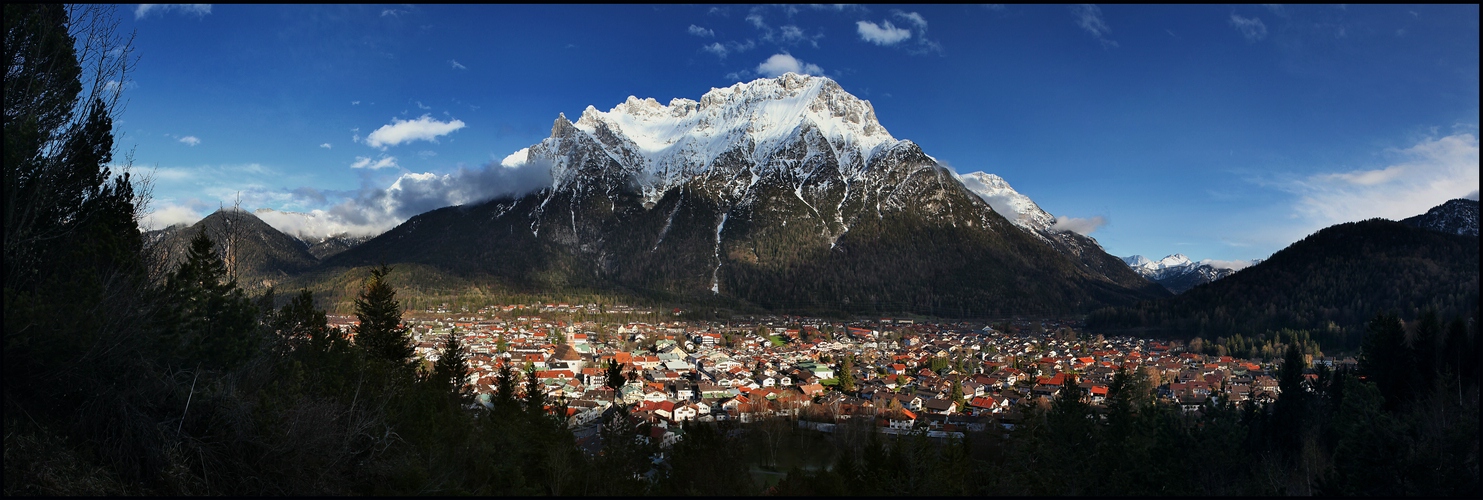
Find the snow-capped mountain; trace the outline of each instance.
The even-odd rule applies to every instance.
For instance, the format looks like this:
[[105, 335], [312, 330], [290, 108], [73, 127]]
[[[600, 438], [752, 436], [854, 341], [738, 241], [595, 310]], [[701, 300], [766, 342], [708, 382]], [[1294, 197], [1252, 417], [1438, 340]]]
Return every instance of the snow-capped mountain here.
[[1069, 236], [1050, 238], [1011, 223], [912, 141], [894, 139], [878, 121], [871, 104], [846, 92], [832, 79], [791, 74], [711, 90], [698, 100], [674, 99], [667, 104], [634, 97], [605, 112], [589, 106], [575, 123], [558, 115], [549, 137], [504, 159], [504, 166], [549, 166], [551, 187], [527, 194], [427, 212], [368, 242], [329, 259], [333, 264], [419, 262], [524, 288], [618, 288], [684, 296], [716, 296], [770, 308], [931, 312], [961, 316], [1015, 312], [1079, 310], [1165, 294], [1096, 246]]
[[1137, 255], [1121, 258], [1127, 265], [1140, 275], [1151, 281], [1158, 283], [1177, 295], [1193, 287], [1229, 276], [1249, 264], [1203, 260], [1198, 262], [1190, 260], [1186, 255], [1176, 253], [1155, 261], [1141, 255]]
[[1056, 221], [1054, 216], [1042, 209], [1028, 197], [1016, 191], [1000, 176], [982, 172], [974, 172], [958, 176], [959, 180], [969, 189], [987, 202], [993, 209], [1018, 226], [1039, 233], [1049, 232]]
[[1454, 199], [1431, 209], [1427, 213], [1402, 220], [1401, 222], [1416, 227], [1450, 234], [1479, 236], [1478, 216], [1479, 212], [1479, 204], [1478, 200], [1460, 199]]
[[[621, 167], [615, 173], [636, 184], [647, 206], [672, 189], [700, 175], [730, 176], [722, 193], [736, 200], [765, 175], [774, 174], [802, 183], [819, 173], [826, 147], [842, 181], [858, 181], [874, 158], [911, 143], [894, 139], [878, 122], [871, 104], [848, 93], [832, 80], [789, 73], [774, 79], [763, 79], [712, 90], [697, 101], [677, 97], [664, 106], [652, 98], [642, 99], [633, 96], [605, 113], [589, 105], [575, 124], [560, 115], [550, 138], [509, 156], [503, 164], [510, 167], [534, 160], [551, 163], [555, 191], [583, 182], [580, 164], [586, 157], [568, 154], [585, 141], [593, 141]], [[792, 151], [802, 140], [822, 149]], [[745, 158], [740, 171], [729, 169], [738, 153]], [[568, 128], [584, 133], [578, 138]]]

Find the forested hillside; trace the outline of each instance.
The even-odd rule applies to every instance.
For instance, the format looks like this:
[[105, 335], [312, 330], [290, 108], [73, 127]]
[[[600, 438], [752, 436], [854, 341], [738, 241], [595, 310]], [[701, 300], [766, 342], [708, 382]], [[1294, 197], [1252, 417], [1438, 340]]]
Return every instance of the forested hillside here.
[[1432, 309], [1447, 317], [1467, 315], [1479, 299], [1479, 241], [1477, 237], [1443, 234], [1381, 219], [1329, 226], [1278, 252], [1265, 261], [1220, 280], [1197, 287], [1176, 297], [1139, 302], [1135, 305], [1100, 309], [1089, 316], [1088, 327], [1109, 332], [1131, 332], [1191, 338], [1257, 334], [1286, 328], [1310, 330], [1327, 349], [1358, 349], [1365, 320], [1378, 311], [1393, 311], [1411, 320], [1419, 317], [1422, 310]]

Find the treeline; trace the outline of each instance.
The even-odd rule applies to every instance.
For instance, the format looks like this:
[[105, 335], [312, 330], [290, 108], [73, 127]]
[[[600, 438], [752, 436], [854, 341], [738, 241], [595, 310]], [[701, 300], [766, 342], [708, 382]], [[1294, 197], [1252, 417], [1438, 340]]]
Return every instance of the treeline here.
[[[518, 377], [505, 369], [491, 410], [471, 404], [459, 345], [450, 341], [436, 364], [416, 363], [387, 268], [379, 268], [359, 280], [354, 309], [361, 323], [354, 333], [330, 329], [311, 292], [296, 293], [279, 308], [271, 293], [251, 298], [230, 276], [220, 245], [198, 230], [179, 266], [151, 270], [138, 224], [138, 192], [129, 173], [112, 171], [112, 123], [119, 90], [129, 64], [129, 45], [112, 32], [117, 23], [110, 6], [5, 5], [7, 75], [5, 80], [4, 165], [4, 491], [6, 495], [113, 494], [154, 495], [473, 494], [622, 494], [676, 491], [684, 481], [664, 468], [654, 472], [650, 453], [626, 418], [609, 417], [609, 446], [593, 456], [578, 448], [559, 405], [541, 400], [541, 390], [518, 390]], [[673, 453], [712, 453], [697, 441]]]
[[840, 446], [837, 460], [825, 471], [796, 470], [775, 487], [778, 495], [1358, 495], [1476, 496], [1478, 492], [1478, 346], [1476, 326], [1443, 325], [1434, 315], [1426, 315], [1410, 336], [1396, 315], [1384, 315], [1371, 319], [1358, 372], [1305, 369], [1300, 349], [1290, 343], [1278, 376], [1281, 398], [1265, 407], [1224, 403], [1205, 404], [1192, 414], [1159, 399], [1153, 384], [1142, 371], [1119, 371], [1109, 386], [1105, 411], [1094, 411], [1070, 379], [1049, 405], [1022, 407], [1024, 415], [1012, 432], [994, 429], [962, 439], [932, 440], [919, 433], [898, 438], [871, 438]]
[[1210, 338], [1278, 331], [1285, 328], [1309, 330], [1328, 351], [1353, 351], [1359, 347], [1366, 319], [1376, 311], [1396, 311], [1407, 319], [1419, 318], [1423, 310], [1434, 310], [1446, 318], [1471, 313], [1479, 299], [1479, 238], [1444, 234], [1381, 219], [1374, 219], [1328, 227], [1282, 250], [1260, 264], [1171, 298], [1139, 302], [1130, 306], [1102, 308], [1088, 315], [1087, 327], [1099, 331]]

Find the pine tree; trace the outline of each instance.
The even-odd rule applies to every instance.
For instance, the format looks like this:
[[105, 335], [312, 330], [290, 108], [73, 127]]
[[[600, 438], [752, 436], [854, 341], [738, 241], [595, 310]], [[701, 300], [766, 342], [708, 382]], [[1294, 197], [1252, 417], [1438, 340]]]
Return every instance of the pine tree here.
[[225, 265], [216, 251], [214, 244], [202, 228], [193, 239], [185, 260], [167, 279], [165, 286], [165, 313], [162, 324], [164, 331], [161, 355], [181, 368], [203, 362], [209, 368], [229, 368], [246, 359], [259, 344], [258, 327], [258, 309], [227, 276]]
[[449, 333], [433, 369], [432, 380], [441, 385], [445, 386], [450, 394], [461, 404], [466, 404], [473, 399], [472, 387], [467, 384], [465, 379], [469, 371], [467, 357], [456, 330]]
[[328, 351], [336, 344], [344, 343], [340, 330], [329, 328], [326, 313], [314, 306], [313, 292], [305, 289], [283, 306], [274, 317], [271, 327], [280, 336], [286, 339], [296, 349], [307, 349], [318, 352]]
[[356, 313], [359, 323], [355, 328], [357, 344], [361, 346], [371, 358], [385, 360], [397, 366], [410, 368], [414, 351], [409, 334], [409, 328], [402, 324], [400, 306], [395, 297], [395, 291], [385, 278], [392, 270], [384, 264], [373, 269], [355, 303]]

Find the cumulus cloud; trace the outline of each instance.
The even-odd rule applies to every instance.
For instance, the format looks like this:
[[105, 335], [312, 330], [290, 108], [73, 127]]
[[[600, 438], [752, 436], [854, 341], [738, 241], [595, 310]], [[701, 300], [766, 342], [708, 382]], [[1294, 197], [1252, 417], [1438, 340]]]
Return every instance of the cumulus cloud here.
[[135, 16], [136, 20], [145, 18], [152, 13], [158, 13], [162, 15], [167, 12], [173, 11], [200, 17], [211, 13], [212, 4], [139, 4], [135, 10]]
[[1393, 164], [1380, 168], [1316, 174], [1277, 186], [1298, 196], [1293, 208], [1295, 215], [1314, 230], [1334, 224], [1378, 217], [1397, 220], [1424, 213], [1431, 208], [1448, 200], [1471, 195], [1476, 197], [1479, 186], [1479, 149], [1477, 137], [1467, 132], [1439, 138], [1428, 138], [1408, 148], [1388, 151], [1396, 158]]
[[196, 137], [190, 136], [179, 137], [178, 141], [187, 145], [192, 146], [198, 145], [201, 141]]
[[759, 74], [769, 77], [775, 77], [789, 72], [810, 75], [823, 75], [823, 69], [815, 64], [804, 62], [786, 53], [780, 53], [771, 56], [756, 67], [755, 71]]
[[322, 144], [318, 146], [321, 148], [328, 149], [332, 149], [332, 145], [329, 143], [322, 143]]
[[1089, 218], [1075, 218], [1063, 216], [1057, 216], [1055, 222], [1050, 229], [1057, 231], [1068, 231], [1083, 235], [1088, 235], [1103, 225], [1107, 224], [1107, 219], [1102, 216], [1096, 216]]
[[1092, 4], [1083, 4], [1071, 7], [1075, 22], [1081, 28], [1094, 36], [1104, 48], [1117, 47], [1119, 43], [1107, 37], [1110, 32], [1110, 28], [1103, 19], [1100, 8]]
[[889, 21], [884, 21], [882, 26], [870, 21], [857, 21], [857, 31], [862, 40], [883, 46], [890, 46], [911, 38], [911, 31], [903, 28], [897, 28]]
[[352, 163], [350, 167], [354, 169], [367, 169], [376, 170], [384, 168], [394, 168], [398, 166], [395, 157], [386, 156], [382, 155], [379, 159], [373, 159], [369, 157], [357, 157], [355, 162]]
[[430, 115], [425, 114], [414, 120], [403, 120], [396, 118], [392, 118], [392, 123], [382, 126], [369, 134], [366, 138], [366, 144], [375, 147], [382, 148], [419, 140], [425, 140], [435, 142], [437, 137], [445, 135], [465, 127], [464, 122], [456, 119], [446, 122], [439, 121], [430, 117]]
[[1232, 12], [1230, 19], [1230, 24], [1242, 34], [1248, 42], [1256, 42], [1264, 39], [1267, 35], [1267, 28], [1261, 19], [1256, 17], [1250, 18], [1245, 18]]
[[704, 37], [714, 37], [714, 30], [709, 29], [692, 24], [688, 29], [688, 33], [692, 35]]
[[453, 69], [458, 69], [465, 70], [468, 68], [462, 64], [455, 60], [451, 59], [448, 61]]

